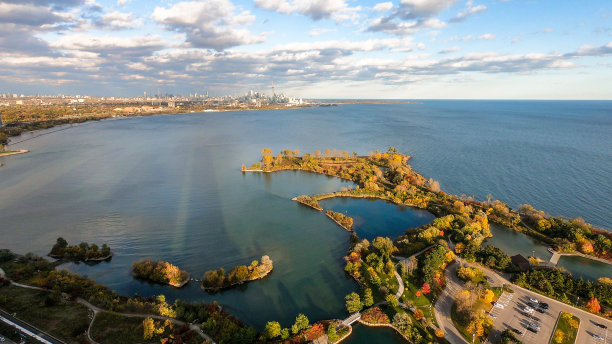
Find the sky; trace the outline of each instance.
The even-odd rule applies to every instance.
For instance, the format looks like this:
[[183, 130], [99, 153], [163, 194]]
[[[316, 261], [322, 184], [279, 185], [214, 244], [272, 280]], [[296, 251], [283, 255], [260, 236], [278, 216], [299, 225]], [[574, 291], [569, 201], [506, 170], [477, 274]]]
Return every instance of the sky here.
[[308, 98], [415, 99], [612, 99], [612, 0], [410, 0], [378, 1], [336, 0], [204, 0], [182, 1], [158, 0], [0, 0], [0, 93], [35, 94], [86, 94], [98, 96], [136, 96], [160, 92], [178, 95], [195, 93], [215, 95], [244, 93], [251, 89], [268, 93], [274, 89], [290, 96]]

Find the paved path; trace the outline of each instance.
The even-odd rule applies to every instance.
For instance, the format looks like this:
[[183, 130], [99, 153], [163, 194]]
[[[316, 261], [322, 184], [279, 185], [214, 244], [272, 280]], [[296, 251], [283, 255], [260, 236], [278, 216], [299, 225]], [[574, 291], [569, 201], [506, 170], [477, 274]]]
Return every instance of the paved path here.
[[[97, 343], [91, 338], [90, 331], [92, 326], [94, 322], [95, 318], [99, 312], [106, 312], [126, 317], [137, 317], [144, 318], [148, 317], [153, 319], [162, 320], [168, 320], [172, 322], [177, 325], [182, 326], [188, 324], [174, 318], [156, 315], [149, 314], [129, 313], [122, 313], [110, 311], [105, 310], [98, 307], [81, 298], [77, 298], [77, 302], [83, 305], [89, 309], [93, 312], [93, 316], [89, 327], [87, 333], [89, 341], [90, 339], [93, 343]], [[199, 334], [204, 340], [208, 340], [213, 344], [215, 344], [214, 340], [209, 336], [202, 331], [200, 327], [194, 324], [189, 323], [189, 328]], [[38, 287], [22, 284], [15, 282], [11, 281], [11, 284], [18, 287], [36, 290], [49, 291], [45, 289]], [[359, 316], [360, 319], [360, 313]]]
[[358, 312], [350, 315], [349, 317], [342, 321], [341, 326], [348, 326], [361, 319], [361, 314]]
[[16, 328], [21, 332], [33, 338], [42, 343], [49, 344], [64, 344], [65, 342], [37, 328], [22, 320], [18, 319], [10, 314], [0, 309], [0, 321], [4, 322]]
[[462, 290], [462, 282], [457, 278], [456, 273], [459, 263], [453, 262], [447, 266], [445, 272], [446, 286], [434, 306], [434, 311], [439, 327], [444, 331], [446, 339], [453, 344], [466, 344], [467, 342], [453, 324], [451, 318], [451, 314], [452, 306], [455, 301], [455, 296], [458, 291]]

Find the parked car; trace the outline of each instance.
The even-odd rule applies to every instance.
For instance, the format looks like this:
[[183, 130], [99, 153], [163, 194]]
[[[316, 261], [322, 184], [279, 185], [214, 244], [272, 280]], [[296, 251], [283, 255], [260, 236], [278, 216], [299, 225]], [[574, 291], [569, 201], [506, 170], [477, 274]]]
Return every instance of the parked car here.
[[536, 311], [543, 314], [544, 312], [545, 314], [546, 310], [542, 308], [537, 308]]
[[524, 333], [520, 330], [515, 328], [511, 328], [511, 331], [515, 333], [516, 334], [521, 335]]
[[549, 305], [547, 303], [541, 302], [543, 303], [539, 303], [539, 306], [543, 308], [544, 309], [548, 309]]
[[534, 309], [528, 306], [525, 306], [523, 309], [523, 311], [529, 314], [533, 313], [534, 311]]
[[529, 327], [532, 327], [537, 329], [538, 331], [540, 328], [540, 326], [536, 323], [530, 322], [529, 325]]
[[596, 334], [592, 334], [592, 337], [599, 340], [603, 340], [605, 339], [601, 336]]
[[532, 297], [527, 298], [530, 299], [528, 300], [534, 303], [538, 303], [538, 300]]
[[539, 331], [539, 329], [530, 327], [529, 327], [526, 329], [532, 332], [537, 334]]
[[596, 323], [595, 325], [603, 329], [607, 329], [607, 326], [603, 324], [599, 323]]

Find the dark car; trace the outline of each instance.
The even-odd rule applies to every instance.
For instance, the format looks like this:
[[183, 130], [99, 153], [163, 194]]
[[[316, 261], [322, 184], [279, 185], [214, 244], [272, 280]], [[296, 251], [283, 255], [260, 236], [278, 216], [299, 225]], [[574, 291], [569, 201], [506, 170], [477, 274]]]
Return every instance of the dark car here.
[[529, 331], [537, 334], [539, 331], [538, 329], [531, 327], [527, 327], [527, 331], [528, 329]]
[[528, 302], [527, 305], [528, 306], [532, 308], [533, 308], [537, 307], [533, 304], [535, 303], [530, 302]]
[[607, 326], [603, 324], [597, 323], [595, 325], [603, 329], [607, 329]]
[[548, 309], [549, 305], [546, 303], [542, 302], [538, 304], [540, 305], [539, 306], [544, 309]]
[[541, 308], [537, 308], [536, 311], [540, 313], [545, 313], [546, 311], [546, 310]]
[[524, 333], [520, 330], [515, 328], [511, 328], [511, 331], [515, 333], [516, 334], [521, 335]]

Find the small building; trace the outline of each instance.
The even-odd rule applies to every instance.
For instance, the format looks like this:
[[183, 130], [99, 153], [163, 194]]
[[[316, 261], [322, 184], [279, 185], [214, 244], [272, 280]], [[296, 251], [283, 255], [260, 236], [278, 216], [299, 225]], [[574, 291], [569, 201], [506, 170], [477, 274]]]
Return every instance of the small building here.
[[525, 257], [520, 254], [516, 254], [518, 255], [511, 256], [511, 259], [512, 263], [518, 267], [522, 272], [529, 270], [531, 266], [529, 261]]

